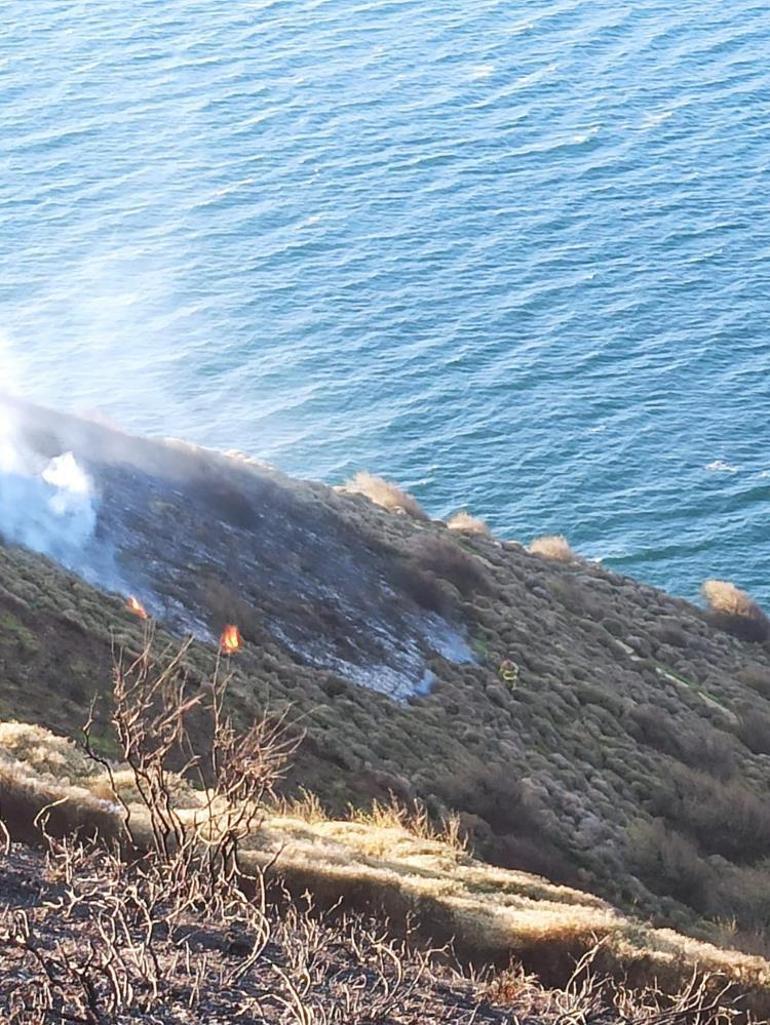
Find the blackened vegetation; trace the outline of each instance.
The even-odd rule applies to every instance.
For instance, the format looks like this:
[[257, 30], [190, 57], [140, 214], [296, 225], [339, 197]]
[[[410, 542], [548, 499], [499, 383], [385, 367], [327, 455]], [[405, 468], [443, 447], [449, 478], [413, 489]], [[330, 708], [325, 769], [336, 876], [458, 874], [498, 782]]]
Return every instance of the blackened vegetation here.
[[[428, 581], [404, 588], [404, 573], [385, 546], [374, 544], [335, 510], [334, 503], [350, 501], [318, 485], [299, 485], [271, 469], [204, 450], [131, 438], [105, 428], [18, 404], [12, 407], [27, 445], [40, 446], [43, 457], [70, 450], [96, 483], [99, 493], [97, 527], [90, 545], [100, 551], [83, 553], [83, 565], [109, 566], [96, 583], [140, 596], [150, 612], [176, 631], [215, 639], [225, 622], [238, 622], [246, 638], [280, 645], [302, 664], [330, 669], [350, 679], [403, 698], [423, 684], [427, 661], [438, 653], [465, 658], [460, 621], [450, 622], [450, 604], [427, 595]], [[453, 550], [448, 545], [443, 570], [464, 593], [473, 581], [473, 559]]]

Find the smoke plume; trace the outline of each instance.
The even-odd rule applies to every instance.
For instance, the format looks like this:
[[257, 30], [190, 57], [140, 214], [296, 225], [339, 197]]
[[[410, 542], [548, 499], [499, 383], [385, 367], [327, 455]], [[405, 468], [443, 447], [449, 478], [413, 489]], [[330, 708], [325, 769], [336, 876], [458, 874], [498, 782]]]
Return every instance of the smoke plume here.
[[70, 451], [49, 459], [35, 452], [24, 439], [14, 418], [13, 411], [0, 403], [0, 535], [6, 542], [20, 544], [46, 555], [88, 577], [95, 577], [97, 569], [93, 548], [98, 508], [98, 498], [92, 481]]

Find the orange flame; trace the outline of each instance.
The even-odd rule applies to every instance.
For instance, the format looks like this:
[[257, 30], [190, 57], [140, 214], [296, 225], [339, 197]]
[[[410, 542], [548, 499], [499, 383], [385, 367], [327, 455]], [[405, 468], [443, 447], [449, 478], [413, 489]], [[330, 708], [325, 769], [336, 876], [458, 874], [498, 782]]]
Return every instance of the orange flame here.
[[143, 606], [134, 596], [130, 596], [126, 603], [128, 610], [141, 619], [148, 619], [149, 617], [147, 612]]
[[232, 654], [238, 651], [242, 647], [243, 641], [239, 630], [237, 626], [232, 624], [228, 624], [224, 628], [221, 634], [219, 643], [221, 651], [227, 654]]

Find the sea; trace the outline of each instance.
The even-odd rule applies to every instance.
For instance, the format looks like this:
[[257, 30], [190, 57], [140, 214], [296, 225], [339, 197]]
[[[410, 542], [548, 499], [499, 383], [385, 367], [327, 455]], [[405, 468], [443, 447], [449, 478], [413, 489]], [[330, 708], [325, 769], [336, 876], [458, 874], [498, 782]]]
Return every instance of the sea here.
[[770, 2], [751, 0], [288, 0], [0, 0], [0, 389], [145, 433], [247, 452], [293, 474], [338, 483], [363, 468], [401, 483], [437, 518], [463, 508], [485, 519], [499, 537], [526, 541], [545, 533], [561, 533], [586, 557], [693, 599], [706, 577], [728, 578], [770, 604]]

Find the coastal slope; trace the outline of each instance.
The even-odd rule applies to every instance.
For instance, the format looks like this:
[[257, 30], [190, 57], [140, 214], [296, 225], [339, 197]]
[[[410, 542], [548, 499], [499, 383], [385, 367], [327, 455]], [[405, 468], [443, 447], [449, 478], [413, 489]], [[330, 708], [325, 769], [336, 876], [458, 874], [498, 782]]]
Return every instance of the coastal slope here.
[[[265, 706], [285, 710], [306, 734], [286, 786], [310, 788], [333, 813], [379, 800], [422, 801], [438, 821], [455, 809], [477, 853], [500, 866], [528, 869], [580, 887], [665, 924], [761, 951], [770, 877], [764, 858], [770, 841], [770, 654], [765, 643], [747, 642], [719, 628], [696, 606], [577, 558], [556, 559], [530, 552], [523, 545], [377, 506], [366, 497], [286, 477], [248, 461], [184, 446], [127, 438], [118, 431], [13, 405], [14, 431], [37, 456], [37, 470], [16, 471], [12, 485], [50, 501], [60, 484], [34, 480], [69, 452], [88, 479], [92, 527], [64, 550], [6, 531], [0, 555], [0, 715], [77, 737], [94, 691], [108, 694], [114, 653], [143, 646], [147, 625], [125, 608], [126, 590], [136, 591], [155, 618], [155, 643], [176, 646], [188, 631], [196, 637], [186, 656], [191, 672], [203, 680], [219, 659], [217, 635], [226, 623], [238, 624], [245, 642], [230, 660], [232, 709], [246, 723]], [[96, 710], [107, 746], [107, 701]]]

